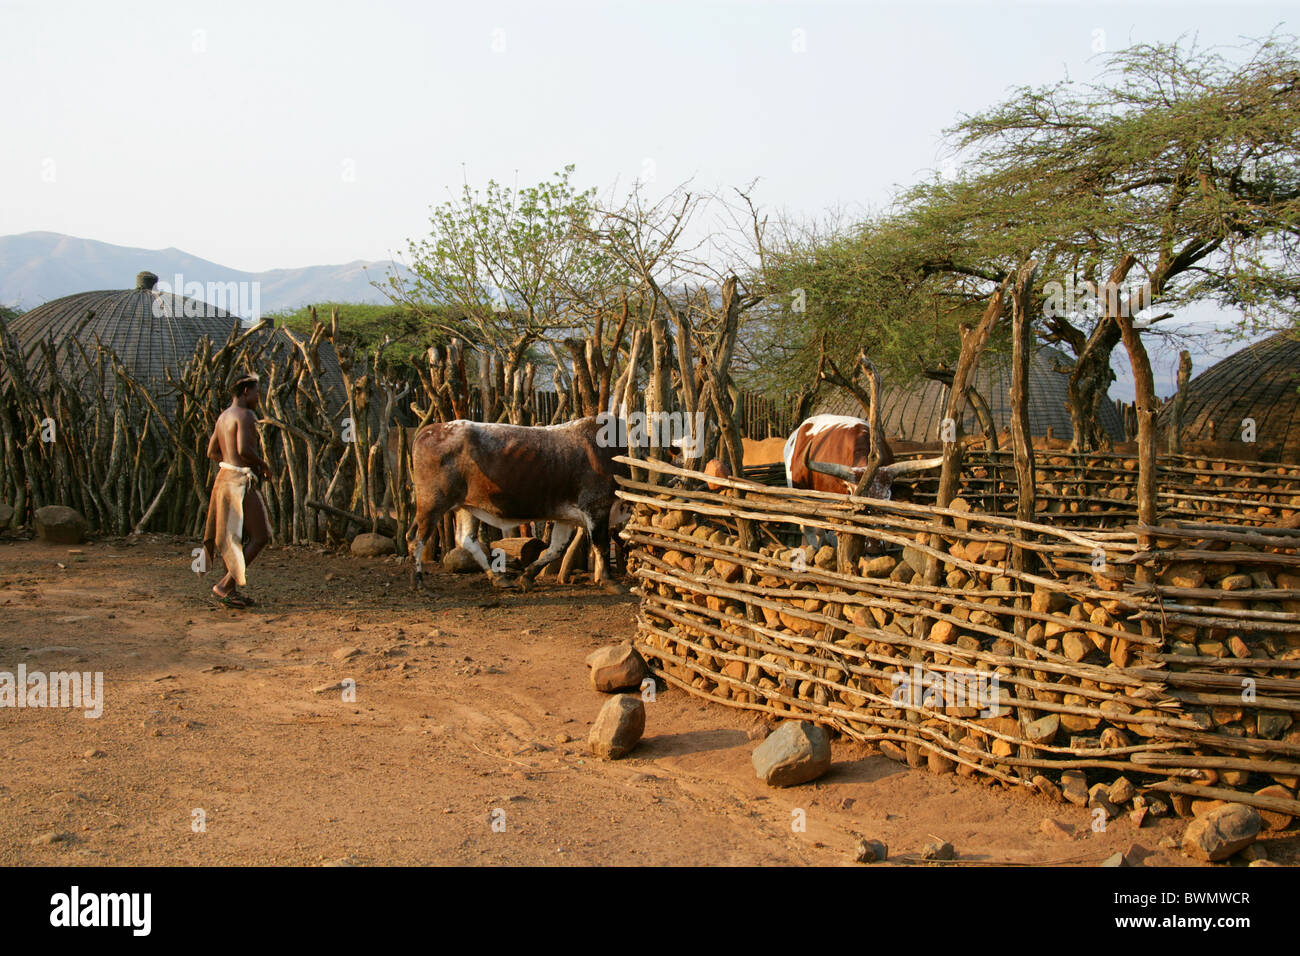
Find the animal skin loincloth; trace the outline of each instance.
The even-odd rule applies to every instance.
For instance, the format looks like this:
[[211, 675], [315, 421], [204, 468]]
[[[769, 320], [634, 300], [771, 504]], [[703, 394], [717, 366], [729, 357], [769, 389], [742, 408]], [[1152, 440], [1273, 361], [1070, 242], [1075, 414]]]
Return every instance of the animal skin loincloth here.
[[255, 485], [256, 479], [251, 468], [235, 466], [222, 461], [213, 486], [205, 524], [204, 547], [209, 562], [214, 561], [216, 554], [220, 553], [228, 573], [233, 577], [236, 586], [246, 586], [246, 566], [243, 552], [244, 506], [246, 495], [258, 495]]

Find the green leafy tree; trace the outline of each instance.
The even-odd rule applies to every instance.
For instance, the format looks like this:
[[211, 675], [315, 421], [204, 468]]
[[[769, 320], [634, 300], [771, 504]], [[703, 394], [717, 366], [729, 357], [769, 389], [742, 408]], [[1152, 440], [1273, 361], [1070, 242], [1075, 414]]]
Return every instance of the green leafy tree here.
[[410, 269], [414, 277], [408, 284], [391, 274], [385, 287], [393, 299], [419, 314], [429, 328], [463, 338], [480, 353], [479, 377], [490, 376], [505, 396], [505, 408], [518, 410], [526, 381], [524, 365], [540, 355], [536, 350], [541, 343], [574, 335], [591, 323], [593, 312], [608, 303], [600, 293], [610, 279], [610, 260], [586, 238], [593, 212], [594, 190], [579, 191], [571, 184], [572, 164], [541, 184], [515, 189], [490, 181], [481, 192], [465, 185], [460, 196], [431, 209], [429, 238], [409, 242]]
[[[1111, 55], [1099, 83], [1019, 90], [995, 108], [964, 120], [955, 129], [957, 147], [968, 155], [973, 182], [998, 198], [992, 219], [980, 208], [975, 227], [986, 253], [991, 238], [1003, 253], [986, 258], [1000, 278], [1015, 259], [1036, 256], [1043, 265], [1044, 338], [1066, 345], [1076, 356], [1069, 382], [1075, 446], [1089, 447], [1099, 440], [1096, 411], [1112, 378], [1111, 355], [1121, 336], [1116, 313], [1138, 314], [1137, 328], [1150, 329], [1153, 322], [1192, 302], [1211, 301], [1242, 310], [1240, 330], [1300, 323], [1297, 240], [1300, 230], [1300, 67], [1294, 39], [1269, 38], [1256, 44], [1244, 61], [1184, 44], [1140, 44]], [[1092, 308], [1071, 308], [1069, 290], [1091, 292]]]
[[[419, 312], [404, 305], [329, 302], [315, 305], [317, 316], [324, 320], [335, 309], [340, 317], [336, 344], [356, 350], [374, 351], [383, 348], [383, 364], [393, 376], [404, 380], [412, 378], [412, 370], [423, 366], [428, 348], [445, 342], [449, 336], [445, 329], [456, 326], [456, 316], [448, 309], [441, 310], [440, 323], [432, 324]], [[311, 306], [270, 314], [266, 317], [300, 335], [309, 335], [312, 330]]]
[[1149, 331], [1157, 315], [1200, 300], [1243, 309], [1242, 329], [1263, 324], [1294, 326], [1300, 321], [1297, 250], [1300, 210], [1300, 67], [1294, 40], [1270, 38], [1256, 44], [1244, 60], [1182, 44], [1141, 44], [1111, 55], [1099, 82], [1016, 89], [1003, 103], [959, 122], [948, 134], [961, 163], [960, 174], [919, 184], [903, 192], [886, 214], [827, 237], [788, 243], [773, 263], [782, 273], [773, 278], [786, 289], [804, 288], [808, 305], [805, 319], [786, 325], [785, 336], [803, 346], [824, 333], [844, 354], [861, 345], [890, 370], [933, 361], [957, 346], [952, 329], [971, 319], [974, 306], [1029, 257], [1040, 262], [1035, 299], [1042, 307], [1040, 336], [1063, 345], [1076, 356], [1069, 381], [1075, 445], [1097, 444], [1096, 410], [1112, 377], [1110, 357], [1121, 336], [1116, 314], [1139, 314], [1139, 326]]

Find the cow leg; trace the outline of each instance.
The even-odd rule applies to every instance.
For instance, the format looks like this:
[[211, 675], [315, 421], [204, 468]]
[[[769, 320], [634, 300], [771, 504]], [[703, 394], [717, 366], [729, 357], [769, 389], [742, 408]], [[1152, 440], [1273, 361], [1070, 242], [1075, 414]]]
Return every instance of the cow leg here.
[[606, 511], [595, 517], [586, 517], [587, 532], [595, 554], [594, 582], [600, 584], [609, 592], [626, 594], [628, 590], [613, 579], [609, 569], [609, 558], [610, 542], [608, 512]]
[[487, 575], [491, 584], [498, 588], [509, 586], [507, 582], [494, 571], [477, 538], [477, 523], [475, 518], [468, 510], [459, 510], [456, 516], [456, 536], [457, 544], [471, 555]]
[[431, 539], [438, 531], [444, 516], [451, 506], [451, 499], [438, 493], [431, 502], [422, 502], [417, 499], [415, 541], [413, 549], [413, 557], [412, 586], [419, 591], [423, 585], [423, 559], [426, 547]]
[[616, 575], [623, 576], [627, 574], [627, 563], [628, 545], [619, 534], [614, 534], [612, 537], [614, 548], [614, 561], [613, 570]]
[[419, 522], [412, 550], [413, 557], [412, 580], [412, 587], [417, 590], [421, 589], [423, 585], [423, 557], [428, 538], [429, 531], [424, 522]]
[[575, 529], [574, 525], [558, 521], [553, 523], [550, 541], [548, 547], [537, 559], [524, 569], [520, 581], [525, 587], [530, 584], [544, 568], [562, 555]]
[[447, 509], [447, 504], [438, 500], [424, 507], [424, 502], [417, 502], [417, 514], [415, 538], [413, 553], [412, 586], [419, 591], [423, 585], [423, 558], [426, 546], [438, 527]]

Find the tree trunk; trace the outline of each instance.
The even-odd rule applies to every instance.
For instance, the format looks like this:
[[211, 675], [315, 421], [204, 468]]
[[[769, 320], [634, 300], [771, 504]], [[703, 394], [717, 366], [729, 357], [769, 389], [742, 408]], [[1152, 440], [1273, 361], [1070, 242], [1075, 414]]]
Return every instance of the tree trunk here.
[[[1017, 520], [1031, 523], [1036, 509], [1036, 489], [1033, 448], [1028, 415], [1029, 357], [1032, 344], [1031, 321], [1029, 313], [1030, 293], [1038, 263], [1032, 260], [1022, 265], [1018, 272], [1011, 300], [1013, 327], [1013, 349], [1011, 399], [1011, 428], [1015, 469], [1017, 477]], [[1033, 553], [1020, 545], [1027, 531], [1018, 527], [1011, 552], [1011, 568], [1018, 572], [1034, 571]], [[1018, 716], [1023, 730], [1037, 718], [1037, 711], [1021, 706]], [[1027, 633], [1027, 619], [1023, 616], [1016, 616], [1013, 626], [1016, 637], [1024, 641]], [[1029, 596], [1023, 594], [1016, 599], [1018, 609], [1029, 611]], [[1019, 748], [1021, 758], [1031, 759], [1035, 756], [1032, 748], [1022, 744]], [[1021, 676], [1031, 680], [1032, 674], [1029, 668], [1017, 668]], [[1027, 779], [1033, 775], [1029, 768], [1020, 768], [1021, 776]], [[1025, 585], [1017, 579], [1016, 589], [1021, 592]]]
[[1168, 450], [1171, 455], [1178, 455], [1182, 453], [1182, 428], [1187, 396], [1187, 390], [1192, 372], [1192, 362], [1190, 354], [1187, 350], [1181, 350], [1177, 379], [1178, 388], [1171, 405], [1169, 423], [1167, 432]]
[[1076, 452], [1089, 450], [1097, 446], [1100, 427], [1098, 416], [1101, 401], [1105, 396], [1112, 378], [1111, 355], [1121, 336], [1115, 313], [1127, 311], [1127, 301], [1117, 311], [1118, 296], [1108, 293], [1122, 283], [1137, 260], [1130, 254], [1125, 254], [1107, 279], [1107, 294], [1098, 298], [1108, 307], [1076, 359], [1075, 366], [1070, 375], [1067, 389], [1072, 428], [1071, 450]]

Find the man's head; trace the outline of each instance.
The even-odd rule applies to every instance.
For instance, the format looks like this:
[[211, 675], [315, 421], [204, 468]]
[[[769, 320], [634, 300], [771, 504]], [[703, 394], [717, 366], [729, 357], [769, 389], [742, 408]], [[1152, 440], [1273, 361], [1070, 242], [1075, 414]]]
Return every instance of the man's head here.
[[251, 409], [257, 408], [260, 402], [260, 378], [255, 374], [243, 374], [236, 380], [233, 386], [233, 396], [235, 401], [242, 406]]

